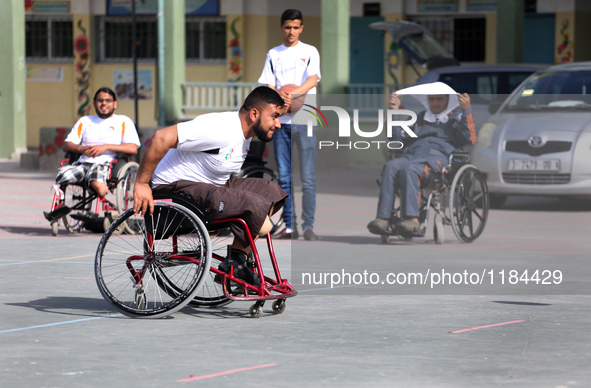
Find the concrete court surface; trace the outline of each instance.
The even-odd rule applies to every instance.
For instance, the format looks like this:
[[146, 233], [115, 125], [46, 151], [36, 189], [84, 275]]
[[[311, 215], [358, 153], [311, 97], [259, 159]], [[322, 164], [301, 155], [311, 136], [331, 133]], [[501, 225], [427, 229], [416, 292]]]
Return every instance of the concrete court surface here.
[[284, 314], [272, 315], [269, 304], [260, 320], [248, 317], [249, 302], [236, 302], [216, 310], [186, 308], [162, 320], [139, 320], [120, 316], [101, 296], [94, 281], [93, 258], [101, 235], [88, 232], [68, 236], [62, 227], [58, 236], [52, 238], [49, 225], [41, 213], [50, 206], [52, 173], [22, 170], [13, 161], [0, 162], [0, 387], [171, 387], [175, 386], [226, 387], [579, 387], [591, 387], [591, 318], [589, 293], [571, 290], [589, 290], [590, 206], [584, 202], [521, 198], [511, 199], [503, 209], [491, 211], [485, 233], [472, 244], [460, 244], [447, 227], [445, 245], [435, 246], [430, 230], [425, 238], [406, 243], [393, 239], [387, 246], [365, 230], [366, 223], [375, 216], [377, 170], [368, 168], [320, 173], [316, 232], [323, 238], [320, 242], [274, 242], [284, 275], [290, 277], [290, 260], [295, 263], [299, 254], [328, 258], [323, 268], [340, 272], [338, 258], [354, 256], [362, 261], [379, 263], [374, 268], [424, 271], [426, 262], [449, 261], [458, 271], [462, 263], [482, 262], [479, 268], [493, 268], [492, 257], [508, 269], [512, 263], [561, 267], [573, 278], [564, 279], [563, 295], [545, 295], [520, 287], [516, 295], [497, 287], [495, 295], [482, 295], [477, 292], [417, 295], [399, 288], [385, 292], [383, 288], [313, 286], [301, 284], [301, 279], [291, 279], [300, 295], [288, 300]]

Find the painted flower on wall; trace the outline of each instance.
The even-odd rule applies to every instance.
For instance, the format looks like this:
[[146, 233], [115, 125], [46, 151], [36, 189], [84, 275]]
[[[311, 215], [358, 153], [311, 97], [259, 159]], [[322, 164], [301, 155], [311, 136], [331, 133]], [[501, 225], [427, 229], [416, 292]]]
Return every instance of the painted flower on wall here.
[[82, 55], [88, 52], [89, 48], [89, 40], [87, 36], [83, 35], [80, 35], [75, 39], [74, 44], [74, 48], [75, 52], [79, 55]]

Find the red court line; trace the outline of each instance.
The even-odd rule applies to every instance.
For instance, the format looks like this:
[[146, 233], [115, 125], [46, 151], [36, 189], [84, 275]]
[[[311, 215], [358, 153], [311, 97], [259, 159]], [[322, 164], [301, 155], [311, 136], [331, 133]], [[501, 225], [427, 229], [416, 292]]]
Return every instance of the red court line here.
[[197, 376], [195, 377], [191, 375], [191, 377], [186, 379], [177, 380], [177, 382], [187, 382], [217, 377], [244, 371], [251, 370], [268, 367], [275, 366], [278, 364], [264, 364], [262, 365], [242, 368], [230, 370], [222, 372], [207, 375]]
[[514, 320], [516, 321], [512, 321], [494, 324], [483, 326], [475, 327], [454, 331], [449, 332], [453, 334], [457, 333], [461, 333], [480, 329], [493, 327], [510, 324], [516, 323], [525, 322], [525, 320]]

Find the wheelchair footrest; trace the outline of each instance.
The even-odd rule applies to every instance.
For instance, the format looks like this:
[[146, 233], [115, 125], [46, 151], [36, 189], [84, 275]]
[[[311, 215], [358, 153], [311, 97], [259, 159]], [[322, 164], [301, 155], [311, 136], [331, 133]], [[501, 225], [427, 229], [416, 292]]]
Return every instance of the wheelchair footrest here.
[[69, 214], [71, 210], [72, 209], [66, 206], [62, 206], [50, 212], [43, 212], [43, 213], [45, 217], [49, 222], [53, 222]]
[[92, 212], [88, 213], [84, 212], [86, 213], [75, 213], [70, 216], [71, 218], [84, 222], [92, 222], [98, 220], [98, 214]]

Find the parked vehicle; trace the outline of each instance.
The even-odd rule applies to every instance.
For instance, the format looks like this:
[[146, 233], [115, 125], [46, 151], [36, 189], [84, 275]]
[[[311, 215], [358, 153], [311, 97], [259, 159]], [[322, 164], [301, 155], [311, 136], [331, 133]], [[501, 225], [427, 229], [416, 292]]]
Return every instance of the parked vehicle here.
[[478, 65], [443, 67], [434, 69], [429, 71], [417, 81], [417, 84], [431, 83], [439, 81], [447, 84], [459, 93], [466, 93], [470, 95], [476, 130], [478, 131], [491, 115], [488, 109], [490, 103], [499, 103], [506, 99], [511, 92], [533, 73], [545, 69], [547, 65], [505, 64], [497, 65]]
[[[495, 102], [501, 102], [524, 80], [533, 73], [548, 67], [544, 65], [510, 64], [488, 65], [462, 65], [436, 41], [426, 28], [418, 24], [407, 21], [398, 21], [394, 22], [379, 22], [371, 24], [371, 28], [389, 32], [395, 42], [414, 60], [410, 63], [419, 78], [416, 84], [434, 83], [438, 81], [446, 83], [459, 93], [470, 93], [476, 129], [478, 131], [482, 124], [486, 122], [491, 115], [488, 110], [488, 104]], [[422, 109], [422, 105], [410, 97], [401, 103], [409, 110]], [[423, 76], [415, 66], [416, 63], [428, 70]]]
[[508, 195], [580, 196], [591, 198], [591, 62], [552, 66], [529, 77], [511, 94], [492, 117], [481, 128], [476, 145], [471, 149], [471, 162], [486, 175], [492, 206], [501, 206]]

